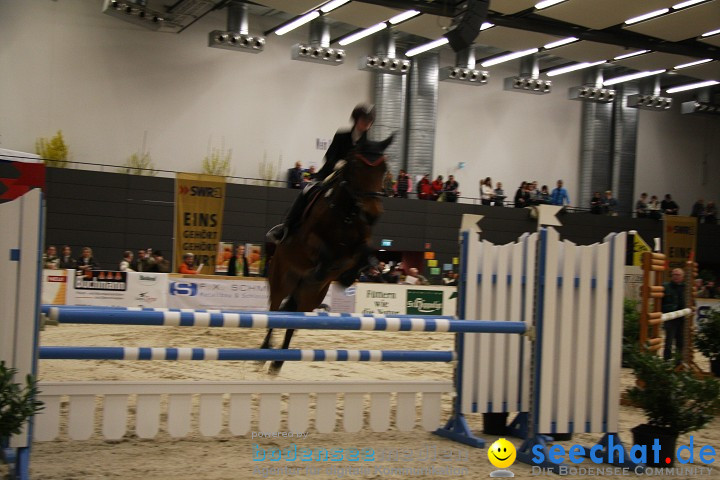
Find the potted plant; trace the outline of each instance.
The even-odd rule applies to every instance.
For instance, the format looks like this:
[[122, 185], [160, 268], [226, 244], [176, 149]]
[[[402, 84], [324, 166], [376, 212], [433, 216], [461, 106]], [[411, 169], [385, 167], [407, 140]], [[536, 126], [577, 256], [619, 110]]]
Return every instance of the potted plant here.
[[695, 347], [710, 360], [711, 370], [716, 377], [720, 377], [720, 309], [712, 309], [707, 317], [699, 322], [695, 337]]
[[640, 314], [638, 310], [639, 301], [630, 299], [624, 299], [623, 324], [622, 360], [622, 367], [626, 368], [630, 367], [630, 359], [632, 355], [637, 349], [639, 344], [640, 328]]
[[[632, 429], [635, 445], [647, 445], [648, 465], [667, 466], [673, 464], [677, 437], [681, 434], [701, 429], [711, 421], [720, 405], [720, 382], [710, 377], [699, 377], [690, 371], [676, 369], [675, 362], [667, 361], [651, 353], [639, 352], [634, 354], [631, 361], [637, 380], [637, 385], [628, 392], [630, 400], [636, 405], [644, 410], [648, 420], [647, 424], [640, 425]], [[651, 448], [656, 438], [661, 446], [658, 462], [654, 462], [654, 455]]]
[[30, 417], [42, 410], [43, 403], [35, 399], [38, 392], [35, 380], [28, 374], [24, 386], [14, 382], [14, 377], [17, 372], [15, 368], [7, 368], [3, 360], [0, 365], [0, 463], [6, 463], [5, 454], [5, 449], [9, 443], [10, 437], [21, 432], [24, 424]]

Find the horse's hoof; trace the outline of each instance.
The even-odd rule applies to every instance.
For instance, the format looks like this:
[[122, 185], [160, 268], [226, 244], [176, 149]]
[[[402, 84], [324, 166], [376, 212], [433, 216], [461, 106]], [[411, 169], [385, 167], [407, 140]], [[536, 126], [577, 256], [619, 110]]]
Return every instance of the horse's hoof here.
[[273, 361], [270, 365], [268, 369], [268, 374], [271, 375], [275, 376], [279, 375], [282, 368], [283, 362], [281, 362]]

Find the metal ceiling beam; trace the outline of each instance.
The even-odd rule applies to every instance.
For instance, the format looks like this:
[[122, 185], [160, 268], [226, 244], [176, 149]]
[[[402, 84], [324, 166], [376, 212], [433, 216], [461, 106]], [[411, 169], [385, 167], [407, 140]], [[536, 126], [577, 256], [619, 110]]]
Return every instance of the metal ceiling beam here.
[[423, 0], [354, 0], [358, 2], [371, 4], [393, 8], [401, 10], [416, 10], [421, 12], [421, 13], [447, 17], [454, 17], [463, 11], [457, 7], [464, 5], [465, 0], [437, 0], [433, 1]]

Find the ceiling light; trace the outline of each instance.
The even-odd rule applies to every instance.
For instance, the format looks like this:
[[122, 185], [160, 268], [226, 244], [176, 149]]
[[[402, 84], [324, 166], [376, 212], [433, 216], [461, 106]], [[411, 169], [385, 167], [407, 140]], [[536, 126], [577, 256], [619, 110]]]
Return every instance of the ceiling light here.
[[564, 39], [563, 39], [553, 42], [547, 44], [542, 47], [545, 49], [550, 49], [554, 48], [571, 43], [580, 40], [576, 37], [569, 37]]
[[720, 82], [716, 80], [708, 80], [704, 81], [665, 89], [667, 93], [675, 93], [714, 85], [719, 84]]
[[620, 60], [628, 58], [646, 53], [650, 52], [650, 50], [642, 50], [634, 52], [617, 56], [612, 59], [614, 60]]
[[551, 70], [546, 73], [547, 76], [554, 76], [595, 66], [600, 65], [605, 63], [604, 59], [603, 61], [593, 62], [585, 62], [571, 65]]
[[533, 48], [527, 50], [515, 52], [490, 59], [483, 62], [481, 64], [482, 67], [487, 67], [495, 65], [502, 63], [538, 52], [540, 50], [537, 48]]
[[682, 2], [673, 6], [672, 5], [672, 9], [677, 10], [701, 3], [708, 1], [709, 0], [688, 0], [683, 2]]
[[320, 11], [314, 10], [277, 29], [274, 33], [277, 35], [283, 35], [303, 25], [320, 16]]
[[480, 31], [482, 31], [486, 30], [495, 26], [495, 24], [488, 22], [483, 22], [480, 27]]
[[678, 70], [710, 62], [713, 60], [711, 59], [703, 59], [701, 60], [700, 60], [684, 64], [675, 66], [673, 69]]
[[701, 37], [706, 37], [713, 36], [717, 34], [720, 34], [720, 29], [715, 29], [717, 30], [710, 31], [702, 34]]
[[427, 51], [446, 44], [450, 41], [446, 37], [442, 37], [438, 39], [411, 49], [406, 52], [406, 56], [410, 57]]
[[414, 10], [409, 10], [394, 16], [387, 21], [393, 25], [397, 24], [414, 17], [420, 14], [421, 12]]
[[344, 46], [366, 37], [384, 29], [388, 26], [385, 22], [382, 22], [363, 30], [359, 31], [341, 39], [337, 42], [342, 46]]
[[544, 0], [542, 1], [541, 1], [535, 5], [535, 9], [540, 10], [563, 2], [567, 0]]
[[658, 74], [665, 72], [664, 68], [658, 70], [639, 72], [609, 79], [604, 81], [602, 85], [613, 85], [624, 82], [637, 79], [646, 77]]
[[320, 7], [320, 9], [323, 13], [327, 13], [349, 2], [351, 0], [331, 0], [331, 1]]
[[628, 19], [624, 23], [628, 25], [636, 23], [652, 18], [662, 15], [670, 11], [668, 8], [665, 8], [654, 11], [635, 17]]

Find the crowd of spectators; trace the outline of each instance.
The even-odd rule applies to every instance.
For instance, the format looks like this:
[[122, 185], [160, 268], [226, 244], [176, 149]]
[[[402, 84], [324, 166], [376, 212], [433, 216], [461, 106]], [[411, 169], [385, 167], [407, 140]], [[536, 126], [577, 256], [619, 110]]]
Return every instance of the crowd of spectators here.
[[[78, 258], [73, 258], [71, 246], [66, 245], [62, 247], [62, 255], [57, 256], [57, 248], [53, 245], [49, 245], [43, 255], [42, 264], [44, 269], [58, 270], [63, 269], [74, 269], [79, 272], [104, 269], [93, 257], [93, 253], [90, 247], [82, 247], [81, 254]], [[130, 249], [125, 251], [116, 269], [113, 265], [107, 270], [166, 273], [171, 271], [170, 261], [165, 258], [160, 250], [139, 249], [136, 257]]]
[[[372, 266], [362, 272], [358, 280], [360, 282], [383, 283], [410, 285], [430, 285], [430, 281], [419, 272], [418, 268], [413, 267], [405, 268], [402, 262], [395, 264], [391, 263], [379, 262], [378, 266]], [[453, 286], [457, 286], [457, 274], [453, 272], [448, 272], [443, 279], [443, 285]]]
[[[666, 194], [663, 200], [660, 202], [657, 196], [652, 194], [648, 200], [648, 194], [643, 192], [636, 202], [634, 211], [637, 218], [649, 218], [659, 220], [665, 215], [678, 215], [679, 211], [679, 207], [670, 194]], [[703, 198], [697, 200], [692, 207], [690, 215], [694, 217], [698, 218], [698, 223], [717, 224], [717, 210], [714, 202], [710, 201], [706, 203]]]

